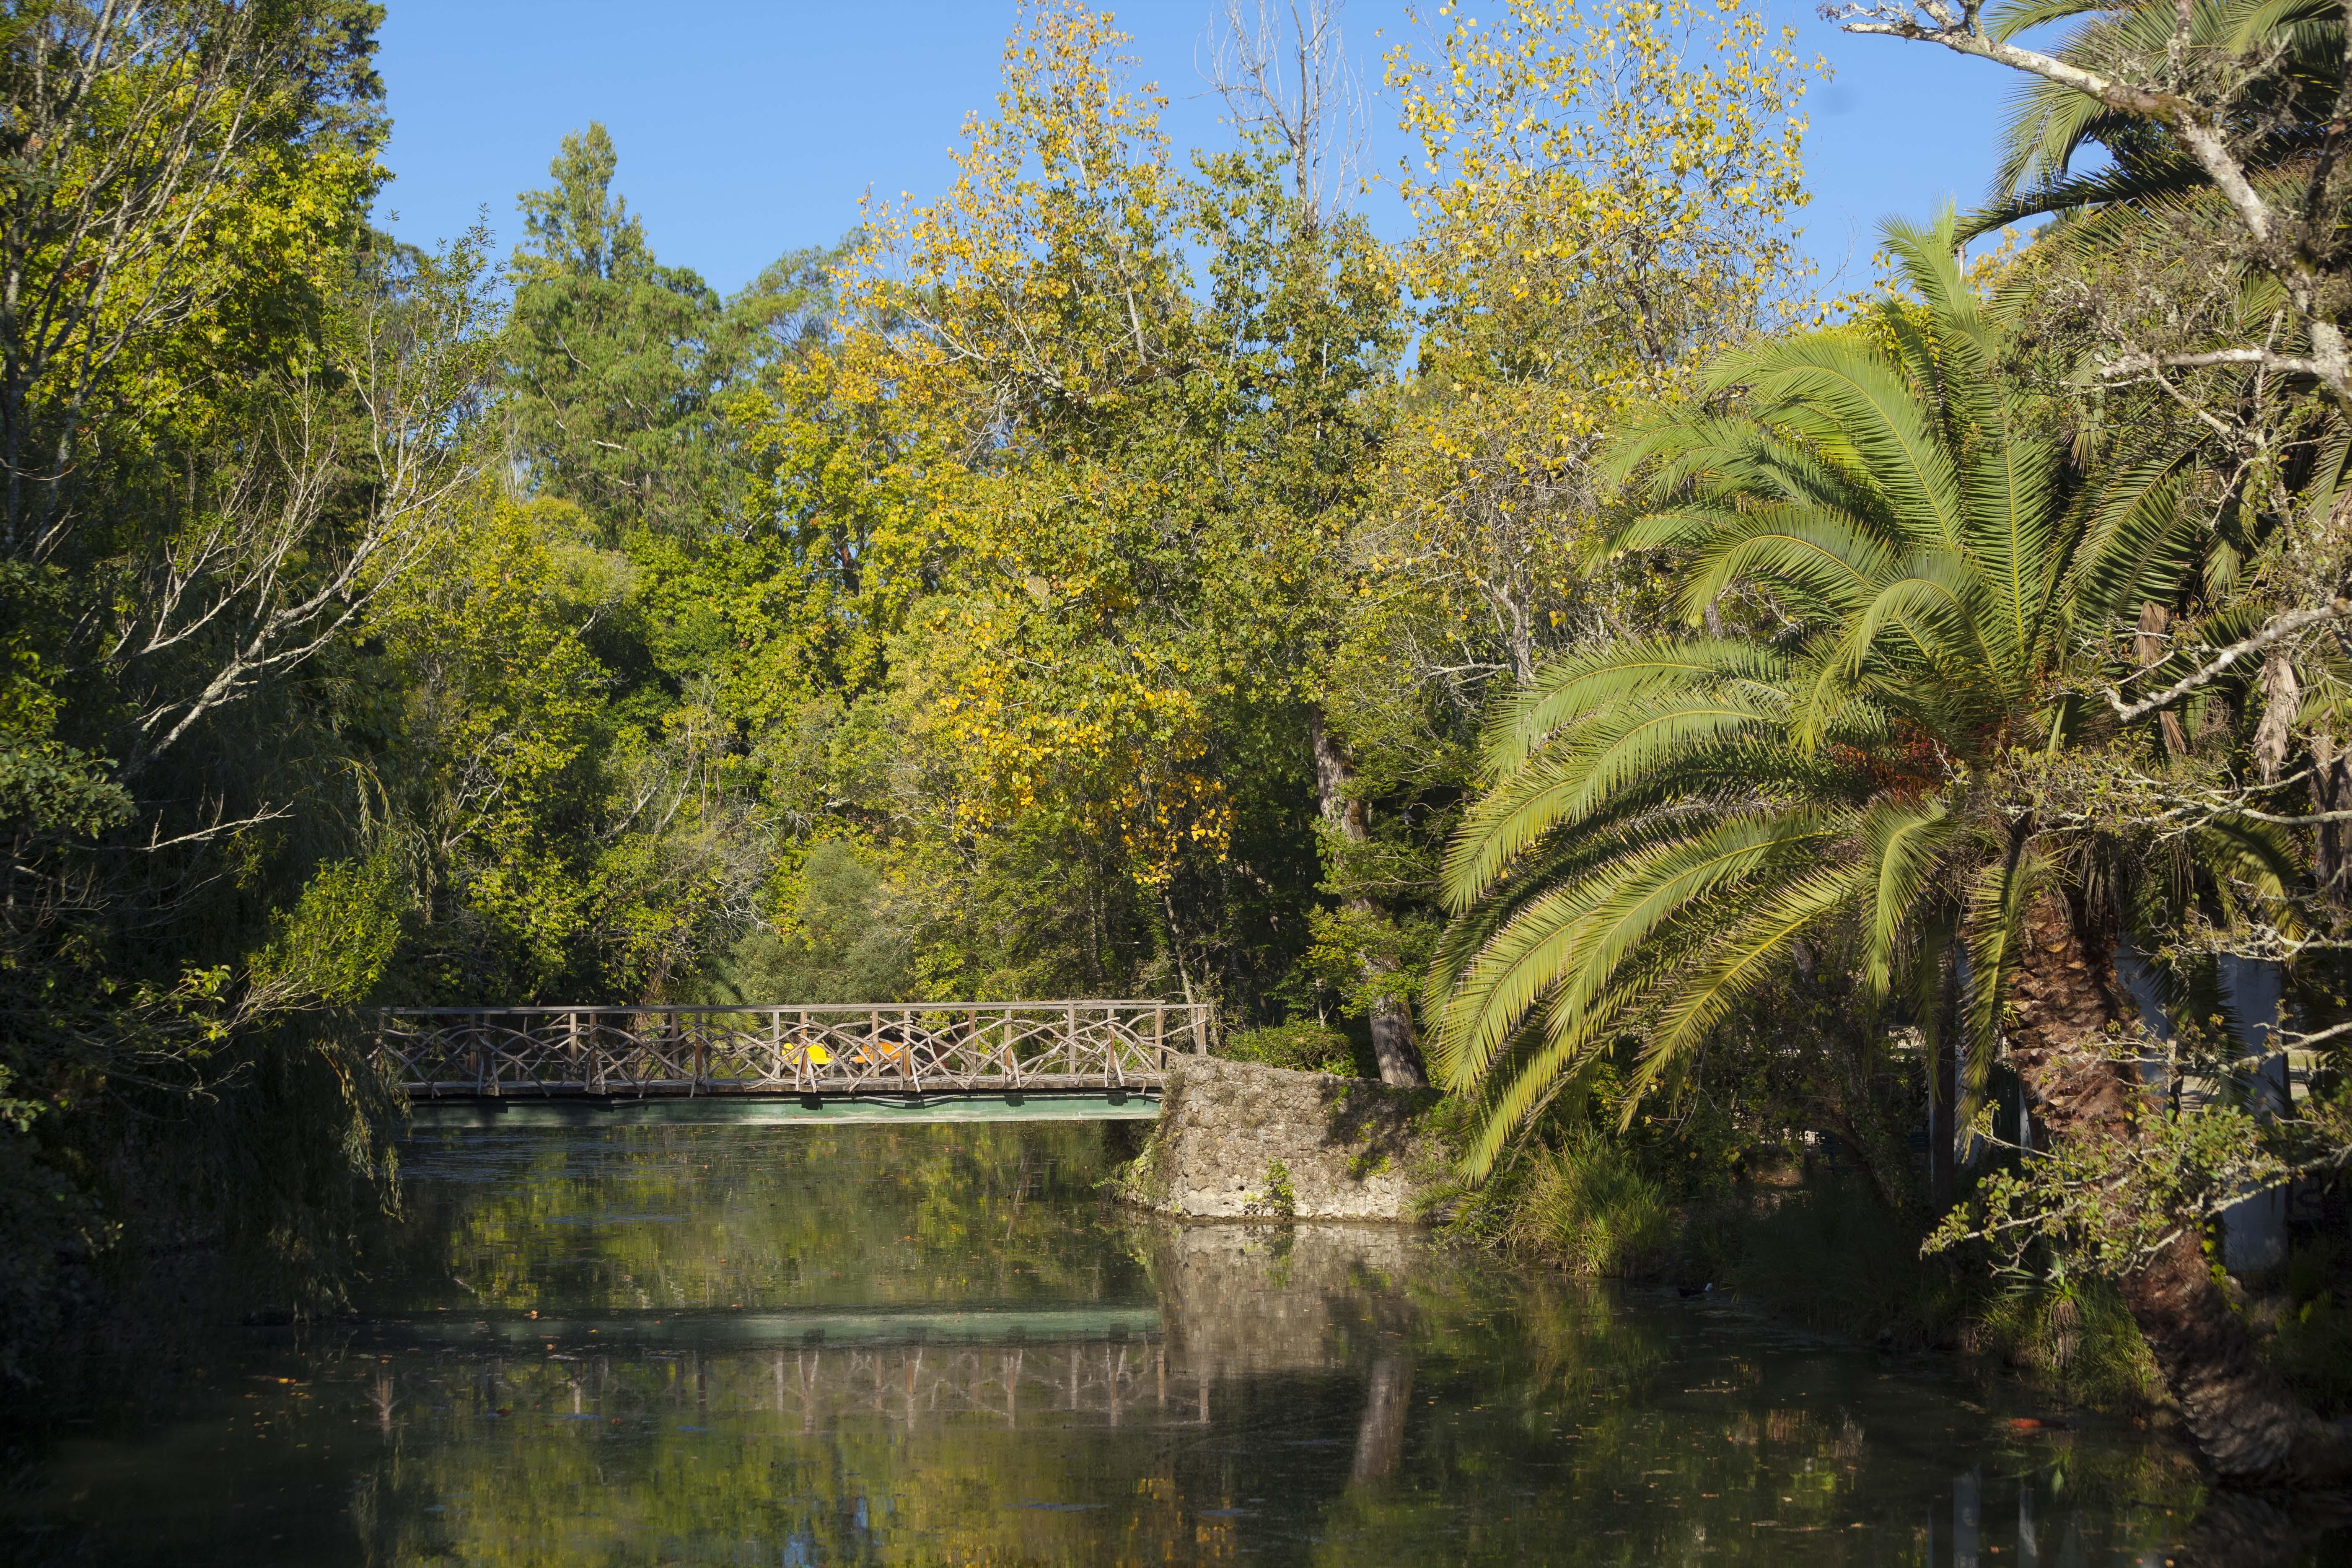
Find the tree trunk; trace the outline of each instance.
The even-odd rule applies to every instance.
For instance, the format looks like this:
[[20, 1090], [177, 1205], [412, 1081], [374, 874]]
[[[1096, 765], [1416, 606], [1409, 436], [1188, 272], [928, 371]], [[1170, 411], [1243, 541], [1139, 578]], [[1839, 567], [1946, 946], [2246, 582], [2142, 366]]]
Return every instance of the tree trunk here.
[[1924, 1020], [1927, 1047], [1927, 1194], [1931, 1211], [1939, 1215], [1948, 1211], [1955, 1199], [1956, 1112], [1958, 1105], [1958, 1048], [1960, 979], [1956, 955], [1948, 955], [1942, 964], [1931, 1018]]
[[[1360, 845], [1370, 841], [1364, 805], [1347, 795], [1353, 770], [1341, 745], [1330, 732], [1319, 707], [1310, 709], [1310, 732], [1320, 813], [1349, 845]], [[1407, 1006], [1392, 994], [1377, 996], [1370, 1009], [1372, 1041], [1382, 1082], [1392, 1086], [1420, 1088], [1428, 1083]], [[1383, 962], [1368, 952], [1361, 960], [1367, 980], [1376, 982], [1388, 978], [1391, 972]], [[1385, 922], [1388, 915], [1375, 900], [1360, 896], [1349, 899], [1349, 907]]]
[[[2144, 603], [2134, 640], [2135, 657], [2144, 669], [2163, 661], [2169, 650], [2167, 634], [2171, 614], [2164, 607], [2151, 602]], [[2162, 710], [2158, 716], [2162, 744], [2167, 754], [2177, 757], [2187, 754], [2188, 746], [2178, 713], [2172, 707]]]
[[[2313, 734], [2309, 742], [2313, 765], [2310, 788], [2315, 814], [2352, 811], [2352, 758], [2339, 751], [2333, 735], [2325, 731]], [[2320, 823], [2314, 835], [2314, 868], [2315, 879], [2326, 895], [2339, 905], [2352, 902], [2352, 826], [2343, 822]]]
[[1955, 1198], [1956, 1111], [1958, 1104], [1957, 1039], [1948, 1020], [1932, 1043], [1928, 1059], [1928, 1182], [1930, 1207], [1939, 1215], [1950, 1209]]
[[1391, 1350], [1380, 1356], [1371, 1366], [1351, 1465], [1350, 1486], [1360, 1486], [1394, 1477], [1402, 1458], [1413, 1370], [1412, 1362], [1403, 1352]]
[[[2195, 1226], [2185, 1228], [2158, 1257], [2118, 1282], [2121, 1295], [2147, 1343], [2194, 1440], [2220, 1479], [2241, 1486], [2340, 1486], [2352, 1479], [2352, 1433], [2315, 1417], [2259, 1357], [2245, 1322], [2231, 1308], [2207, 1264]], [[2110, 943], [2086, 940], [2063, 899], [2045, 893], [2028, 912], [2023, 952], [2013, 991], [2010, 1051], [2035, 1117], [2052, 1140], [2131, 1140], [2137, 1117], [2156, 1109], [2133, 1061], [2115, 1055], [2117, 1037], [2133, 1014], [2115, 972]]]

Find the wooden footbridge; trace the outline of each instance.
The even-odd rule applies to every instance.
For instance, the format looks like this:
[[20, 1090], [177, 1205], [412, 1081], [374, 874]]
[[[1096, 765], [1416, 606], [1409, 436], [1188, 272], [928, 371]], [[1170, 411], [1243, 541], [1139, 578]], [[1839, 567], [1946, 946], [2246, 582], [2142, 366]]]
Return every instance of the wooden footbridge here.
[[375, 1018], [377, 1063], [425, 1121], [573, 1121], [614, 1114], [672, 1121], [919, 1121], [1151, 1117], [1171, 1061], [1208, 1048], [1208, 1005], [1152, 1001], [1087, 1001], [664, 1006], [530, 1006], [383, 1010]]

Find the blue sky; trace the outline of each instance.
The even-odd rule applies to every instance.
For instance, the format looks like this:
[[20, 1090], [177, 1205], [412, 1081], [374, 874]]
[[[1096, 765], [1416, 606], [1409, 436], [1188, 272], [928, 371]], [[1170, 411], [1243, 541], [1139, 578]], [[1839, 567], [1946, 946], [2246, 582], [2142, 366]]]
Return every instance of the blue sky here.
[[[621, 158], [615, 186], [643, 216], [656, 254], [732, 290], [787, 249], [833, 239], [856, 221], [860, 195], [933, 195], [949, 180], [948, 151], [967, 111], [990, 106], [1013, 0], [675, 1], [658, 6], [599, 0], [389, 0], [379, 60], [395, 127], [386, 159], [398, 176], [379, 206], [401, 237], [428, 245], [464, 229], [484, 205], [502, 252], [519, 237], [515, 195], [541, 185], [561, 135], [599, 118], [611, 129]], [[1772, 0], [1776, 20], [1798, 26], [1800, 53], [1827, 55], [1836, 75], [1811, 97], [1808, 158], [1814, 199], [1804, 218], [1806, 247], [1849, 288], [1867, 282], [1876, 222], [1891, 214], [1923, 218], [1948, 196], [1967, 205], [1983, 192], [2011, 73], [1919, 44], [1843, 36], [1802, 6]], [[1216, 0], [1132, 0], [1111, 6], [1148, 75], [1175, 100], [1167, 121], [1179, 146], [1223, 143], [1218, 105], [1201, 79]], [[1411, 30], [1403, 0], [1349, 0], [1341, 18], [1369, 85], [1378, 85], [1378, 50]], [[1390, 171], [1408, 145], [1393, 127], [1393, 102], [1377, 102], [1367, 166]], [[1390, 187], [1362, 198], [1376, 227], [1393, 237], [1404, 227]]]

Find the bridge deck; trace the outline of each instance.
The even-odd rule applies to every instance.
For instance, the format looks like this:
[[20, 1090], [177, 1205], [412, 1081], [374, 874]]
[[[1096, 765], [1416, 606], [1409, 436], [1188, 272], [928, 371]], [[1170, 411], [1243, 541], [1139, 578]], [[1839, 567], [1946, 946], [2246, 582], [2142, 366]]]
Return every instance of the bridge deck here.
[[732, 1094], [600, 1098], [573, 1095], [541, 1098], [449, 1097], [411, 1100], [411, 1122], [419, 1129], [621, 1125], [913, 1125], [947, 1122], [1151, 1120], [1158, 1115], [1161, 1099], [1155, 1089], [1093, 1093], [967, 1093], [916, 1096]]
[[760, 1099], [816, 1110], [842, 1097], [994, 1097], [1020, 1103], [1031, 1096], [1132, 1095], [1158, 1090], [1175, 1058], [1207, 1048], [1207, 1005], [1151, 1001], [630, 1007], [537, 1006], [385, 1010], [376, 1016], [378, 1064], [417, 1101]]

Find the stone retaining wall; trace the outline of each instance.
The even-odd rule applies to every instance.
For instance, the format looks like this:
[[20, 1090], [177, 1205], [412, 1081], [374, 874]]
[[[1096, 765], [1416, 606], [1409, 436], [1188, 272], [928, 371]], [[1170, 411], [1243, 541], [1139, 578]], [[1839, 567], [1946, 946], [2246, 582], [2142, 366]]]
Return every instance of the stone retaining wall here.
[[1129, 1178], [1129, 1199], [1159, 1212], [1193, 1217], [1412, 1222], [1444, 1158], [1418, 1124], [1439, 1098], [1435, 1091], [1396, 1089], [1377, 1082], [1190, 1056], [1170, 1072], [1159, 1119]]

